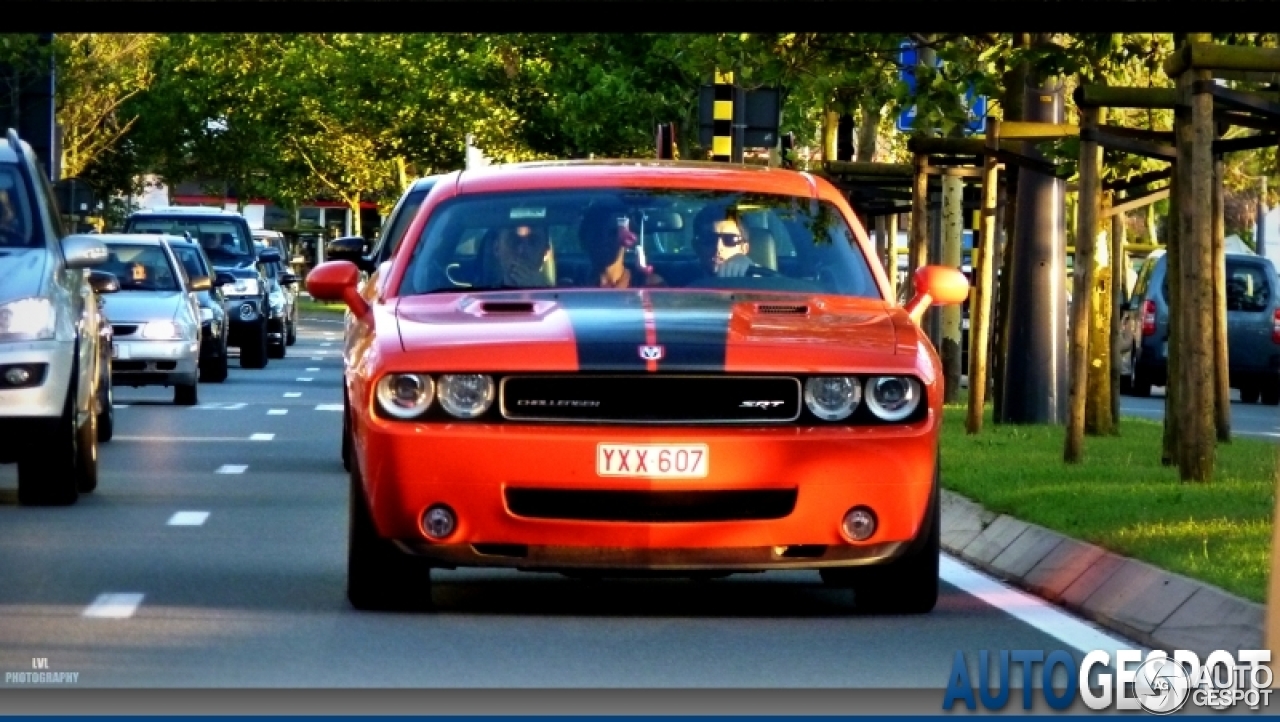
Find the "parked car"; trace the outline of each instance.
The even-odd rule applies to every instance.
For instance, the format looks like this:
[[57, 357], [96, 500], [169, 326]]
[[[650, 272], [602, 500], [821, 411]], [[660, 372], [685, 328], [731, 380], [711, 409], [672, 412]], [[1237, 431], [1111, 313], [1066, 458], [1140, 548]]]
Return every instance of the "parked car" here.
[[135, 234], [101, 234], [96, 236], [108, 248], [108, 260], [101, 268], [118, 278], [119, 291], [106, 297], [106, 313], [111, 319], [115, 338], [112, 367], [112, 383], [121, 386], [173, 386], [175, 404], [189, 406], [198, 403], [198, 372], [200, 355], [201, 325], [197, 294], [213, 287], [208, 276], [189, 277], [163, 236]]
[[201, 324], [201, 342], [199, 366], [199, 381], [220, 383], [225, 381], [228, 375], [229, 344], [228, 322], [221, 287], [234, 284], [234, 278], [227, 273], [214, 271], [212, 264], [198, 243], [182, 238], [168, 237], [167, 242], [184, 268], [188, 278], [210, 277], [215, 279], [210, 289], [196, 292]]
[[[1238, 389], [1243, 402], [1280, 405], [1280, 295], [1276, 269], [1269, 259], [1251, 254], [1227, 253], [1226, 258], [1226, 281], [1229, 381], [1231, 388]], [[1169, 328], [1168, 284], [1166, 276], [1167, 258], [1163, 249], [1150, 254], [1139, 271], [1133, 294], [1123, 307], [1122, 326], [1122, 391], [1138, 396], [1149, 396], [1153, 386], [1166, 386]]]
[[280, 260], [279, 252], [273, 249], [256, 249], [253, 243], [251, 229], [243, 215], [220, 209], [191, 206], [177, 206], [138, 211], [128, 216], [123, 229], [125, 233], [163, 234], [189, 237], [200, 244], [214, 265], [215, 271], [228, 273], [235, 281], [221, 286], [229, 323], [229, 346], [240, 349], [240, 367], [254, 369], [265, 368], [268, 363], [268, 321], [270, 314], [269, 288], [260, 263]]
[[[417, 179], [413, 182], [393, 208], [383, 224], [381, 234], [371, 250], [366, 254], [366, 241], [361, 237], [355, 236], [336, 239], [326, 246], [326, 257], [335, 260], [346, 260], [355, 264], [361, 271], [361, 280], [358, 286], [359, 293], [368, 302], [372, 302], [381, 275], [379, 269], [388, 262], [403, 240], [410, 225], [430, 191], [445, 175], [434, 175]], [[349, 360], [352, 340], [351, 333], [353, 317], [349, 310], [344, 315], [344, 361]], [[350, 451], [347, 440], [349, 436], [344, 413], [342, 458], [345, 469], [350, 470]], [[348, 403], [344, 392], [344, 406]]]
[[75, 503], [81, 493], [93, 492], [98, 482], [98, 422], [111, 408], [102, 408], [102, 355], [96, 292], [83, 270], [103, 264], [108, 253], [97, 237], [66, 236], [49, 179], [29, 145], [11, 129], [0, 141], [0, 463], [17, 463], [18, 503], [26, 505], [63, 505]]
[[902, 307], [886, 298], [888, 284], [869, 240], [840, 191], [821, 178], [791, 171], [702, 163], [582, 161], [508, 166], [450, 175], [431, 190], [381, 280], [374, 305], [356, 291], [360, 271], [351, 261], [331, 261], [311, 270], [306, 287], [320, 301], [346, 300], [354, 317], [353, 344], [344, 374], [351, 456], [347, 596], [357, 609], [430, 608], [430, 568], [476, 566], [608, 575], [661, 574], [695, 577], [770, 570], [818, 570], [826, 584], [850, 591], [859, 609], [921, 614], [933, 610], [938, 592], [940, 529], [938, 445], [942, 408], [941, 362], [918, 323], [929, 303], [959, 304], [969, 288], [959, 269], [930, 266], [916, 272], [918, 296]]

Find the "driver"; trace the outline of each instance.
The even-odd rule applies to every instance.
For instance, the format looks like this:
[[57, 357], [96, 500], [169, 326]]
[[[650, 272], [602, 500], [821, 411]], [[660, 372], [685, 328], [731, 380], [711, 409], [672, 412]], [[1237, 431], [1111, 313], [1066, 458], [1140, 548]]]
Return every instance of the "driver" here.
[[521, 225], [511, 228], [503, 228], [494, 247], [494, 253], [497, 269], [501, 275], [500, 285], [517, 288], [548, 287], [552, 285], [552, 281], [548, 277], [547, 267], [551, 257], [551, 249], [548, 237], [540, 230], [528, 225]]
[[748, 255], [749, 246], [745, 228], [741, 222], [736, 208], [710, 205], [700, 211], [695, 217], [693, 224], [693, 248], [704, 271], [709, 275], [720, 277], [744, 277], [753, 264]]

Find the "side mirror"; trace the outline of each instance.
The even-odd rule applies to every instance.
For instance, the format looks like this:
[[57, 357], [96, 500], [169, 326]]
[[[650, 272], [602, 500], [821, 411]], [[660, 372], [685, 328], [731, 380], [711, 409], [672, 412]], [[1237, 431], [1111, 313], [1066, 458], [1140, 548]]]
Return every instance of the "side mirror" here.
[[960, 304], [968, 299], [970, 286], [968, 281], [959, 269], [952, 267], [931, 265], [919, 268], [915, 274], [914, 281], [915, 297], [908, 302], [905, 309], [917, 325], [921, 320], [925, 311], [932, 305], [943, 306]]
[[323, 263], [313, 269], [306, 278], [306, 290], [315, 300], [332, 302], [343, 301], [357, 318], [366, 318], [370, 311], [369, 305], [359, 293], [358, 286], [360, 271], [351, 261], [339, 260]]
[[258, 254], [258, 257], [261, 262], [270, 263], [280, 262], [282, 259], [278, 250], [270, 247], [262, 249]]
[[362, 260], [366, 250], [366, 242], [364, 238], [359, 236], [348, 236], [332, 240], [325, 247], [326, 259], [337, 261], [347, 261], [358, 264]]
[[65, 237], [62, 241], [62, 247], [67, 267], [74, 269], [81, 269], [99, 265], [105, 262], [108, 257], [108, 250], [104, 244], [88, 235], [74, 235]]
[[299, 279], [296, 275], [288, 271], [282, 271], [279, 277], [279, 283], [284, 286], [292, 286], [296, 285]]
[[96, 294], [104, 294], [118, 292], [120, 288], [118, 280], [115, 275], [105, 271], [91, 270], [88, 275], [88, 282]]
[[191, 291], [196, 292], [208, 291], [212, 289], [213, 284], [211, 279], [207, 276], [198, 276], [198, 277], [190, 279], [190, 287]]
[[231, 274], [224, 272], [217, 272], [215, 276], [214, 283], [219, 287], [235, 283], [235, 278]]

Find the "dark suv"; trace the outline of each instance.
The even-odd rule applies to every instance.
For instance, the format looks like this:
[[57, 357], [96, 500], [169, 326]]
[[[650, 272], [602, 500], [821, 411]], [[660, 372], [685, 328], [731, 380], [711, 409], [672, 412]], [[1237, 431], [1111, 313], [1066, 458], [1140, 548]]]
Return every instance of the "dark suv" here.
[[249, 224], [243, 215], [216, 208], [179, 206], [138, 211], [129, 216], [124, 227], [125, 233], [152, 233], [186, 236], [200, 245], [214, 266], [216, 272], [230, 276], [232, 281], [221, 287], [228, 324], [228, 345], [240, 349], [240, 367], [253, 369], [264, 368], [268, 363], [268, 326], [270, 310], [269, 285], [262, 268], [262, 263], [278, 263], [281, 259], [278, 251], [270, 248], [259, 250], [255, 249]]

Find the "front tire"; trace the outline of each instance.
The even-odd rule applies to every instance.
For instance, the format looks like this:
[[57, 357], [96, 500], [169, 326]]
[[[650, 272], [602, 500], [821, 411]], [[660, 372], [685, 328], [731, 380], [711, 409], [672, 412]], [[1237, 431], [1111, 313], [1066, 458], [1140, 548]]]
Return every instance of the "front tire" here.
[[923, 614], [931, 612], [936, 605], [938, 596], [940, 556], [940, 492], [935, 485], [935, 493], [931, 504], [927, 535], [922, 545], [887, 564], [860, 569], [853, 582], [855, 605], [859, 611], [872, 613]]
[[1147, 398], [1151, 396], [1152, 392], [1153, 383], [1149, 375], [1135, 367], [1133, 374], [1132, 388], [1134, 396], [1143, 398]]
[[1263, 382], [1260, 391], [1261, 404], [1272, 406], [1280, 405], [1280, 378], [1272, 378]]
[[1247, 382], [1240, 387], [1239, 391], [1242, 403], [1250, 404], [1254, 404], [1258, 403], [1260, 396], [1260, 386], [1253, 382]]
[[96, 414], [90, 414], [87, 421], [77, 432], [77, 458], [75, 475], [77, 491], [85, 494], [94, 492], [98, 484], [98, 437], [99, 433]]
[[195, 382], [190, 384], [176, 385], [174, 391], [174, 404], [181, 406], [195, 406], [198, 402], [198, 387]]
[[261, 369], [266, 367], [268, 363], [268, 349], [265, 319], [258, 324], [256, 332], [250, 332], [254, 338], [245, 341], [240, 348], [240, 367], [248, 369]]
[[359, 470], [357, 466], [350, 474], [350, 508], [347, 597], [354, 608], [369, 611], [423, 611], [432, 609], [430, 567], [421, 560], [404, 553], [390, 541], [379, 536], [367, 504]]
[[113, 388], [109, 377], [105, 382], [105, 391], [100, 392], [98, 401], [99, 411], [97, 418], [97, 441], [104, 443], [108, 442], [114, 437], [114, 399]]
[[200, 369], [201, 381], [213, 383], [221, 383], [225, 382], [228, 376], [228, 361], [224, 346], [222, 355], [218, 357], [207, 359], [206, 364]]
[[[54, 424], [52, 432], [42, 444], [26, 452], [26, 457], [18, 460], [18, 504], [29, 506], [61, 506], [74, 504], [78, 498], [81, 454], [79, 448], [80, 430], [75, 427], [76, 410], [75, 405], [76, 396], [74, 387], [79, 371], [72, 369], [72, 387], [68, 392], [62, 416]], [[96, 465], [92, 472], [96, 480]]]
[[296, 318], [287, 322], [286, 337], [286, 344], [293, 347], [296, 343], [297, 337], [297, 324]]

